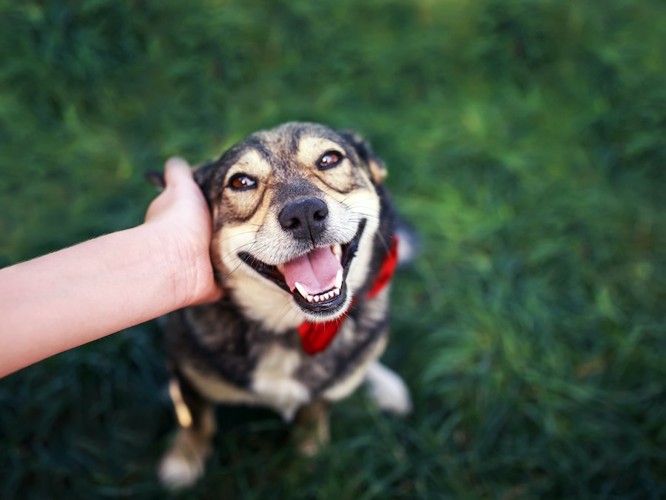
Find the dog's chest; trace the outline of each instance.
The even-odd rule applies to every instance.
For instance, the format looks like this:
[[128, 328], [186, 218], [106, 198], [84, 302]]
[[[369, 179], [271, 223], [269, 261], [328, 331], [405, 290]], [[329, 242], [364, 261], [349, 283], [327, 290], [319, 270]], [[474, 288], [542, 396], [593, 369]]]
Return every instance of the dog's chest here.
[[274, 332], [283, 332], [297, 327], [303, 320], [291, 297], [271, 284], [267, 285], [240, 273], [238, 273], [229, 279], [235, 302], [242, 311], [244, 316], [253, 321], [260, 323]]
[[226, 307], [213, 305], [191, 308], [185, 312], [187, 325], [193, 341], [201, 346], [206, 354], [204, 358], [199, 358], [201, 369], [198, 374], [191, 372], [187, 374], [201, 392], [211, 401], [246, 403], [270, 406], [289, 420], [298, 408], [311, 400], [312, 390], [298, 375], [305, 360], [294, 332], [279, 334], [264, 329], [258, 324], [243, 319], [238, 306], [228, 302]]
[[311, 400], [311, 391], [304, 383], [297, 378], [297, 373], [301, 365], [301, 357], [297, 351], [285, 348], [276, 344], [267, 350], [260, 358], [252, 375], [251, 390], [262, 402], [272, 407], [282, 414], [284, 418], [290, 420], [298, 408]]
[[297, 375], [302, 365], [299, 353], [276, 344], [264, 352], [254, 363], [234, 366], [229, 357], [221, 361], [226, 362], [222, 367], [216, 363], [216, 369], [211, 370], [189, 360], [182, 362], [180, 366], [181, 371], [200, 393], [207, 399], [213, 402], [257, 405], [270, 407], [283, 416], [284, 420], [291, 420], [298, 408], [311, 401], [313, 392]]
[[368, 307], [361, 321], [348, 316], [327, 351], [309, 357], [303, 352], [297, 332], [293, 330], [280, 334], [263, 328], [260, 324], [244, 319], [237, 304], [225, 302], [219, 304], [187, 309], [184, 314], [183, 337], [176, 336], [185, 342], [172, 345], [173, 358], [194, 361], [186, 374], [200, 392], [210, 401], [262, 405], [271, 407], [286, 419], [291, 419], [297, 409], [334, 387], [347, 384], [349, 388], [342, 392], [347, 393], [360, 383], [361, 369], [369, 358], [376, 357], [371, 346], [385, 334], [383, 326], [384, 306], [377, 310], [377, 318]]

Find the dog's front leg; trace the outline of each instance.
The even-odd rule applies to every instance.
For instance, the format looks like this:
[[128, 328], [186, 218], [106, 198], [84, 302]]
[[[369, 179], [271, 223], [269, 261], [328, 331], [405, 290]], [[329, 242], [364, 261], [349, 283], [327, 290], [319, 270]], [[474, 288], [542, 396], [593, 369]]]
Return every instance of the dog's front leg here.
[[215, 432], [216, 426], [213, 406], [202, 398], [185, 380], [174, 377], [170, 383], [170, 391], [179, 423], [179, 427], [173, 443], [160, 462], [158, 473], [161, 483], [168, 488], [173, 489], [188, 487], [195, 483], [203, 474], [206, 460], [210, 454], [211, 448], [210, 443]]
[[328, 405], [324, 400], [317, 400], [301, 408], [296, 415], [295, 428], [295, 432], [296, 444], [300, 453], [305, 456], [310, 457], [316, 455], [321, 448], [330, 441]]

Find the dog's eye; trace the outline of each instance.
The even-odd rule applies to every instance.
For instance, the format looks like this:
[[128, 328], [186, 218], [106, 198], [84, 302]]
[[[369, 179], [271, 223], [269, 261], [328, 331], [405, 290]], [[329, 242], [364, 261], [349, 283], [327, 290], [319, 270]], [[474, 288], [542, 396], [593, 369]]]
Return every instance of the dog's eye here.
[[335, 151], [331, 150], [324, 153], [318, 161], [317, 166], [320, 170], [324, 170], [332, 168], [338, 165], [342, 161], [343, 157], [342, 153]]
[[254, 189], [257, 185], [257, 181], [252, 177], [248, 175], [241, 173], [237, 173], [230, 178], [228, 185], [232, 190], [240, 191]]

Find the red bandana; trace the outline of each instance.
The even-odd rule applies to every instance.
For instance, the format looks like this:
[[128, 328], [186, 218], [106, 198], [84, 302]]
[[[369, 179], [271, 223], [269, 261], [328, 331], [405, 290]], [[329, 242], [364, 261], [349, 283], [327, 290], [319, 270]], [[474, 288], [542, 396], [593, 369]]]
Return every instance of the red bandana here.
[[[344, 315], [340, 318], [322, 323], [303, 322], [298, 328], [298, 332], [301, 338], [301, 343], [304, 351], [309, 355], [313, 355], [326, 349], [341, 327], [344, 321]], [[371, 299], [377, 296], [382, 289], [390, 282], [396, 268], [398, 259], [398, 240], [396, 236], [392, 237], [392, 245], [383, 262], [382, 266], [372, 287], [366, 296]]]

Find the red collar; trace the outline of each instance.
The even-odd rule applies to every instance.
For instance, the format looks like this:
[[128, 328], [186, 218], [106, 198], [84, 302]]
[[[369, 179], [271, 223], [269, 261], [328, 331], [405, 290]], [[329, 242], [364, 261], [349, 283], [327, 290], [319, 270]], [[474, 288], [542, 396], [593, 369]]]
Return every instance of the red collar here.
[[[310, 355], [314, 355], [326, 349], [340, 329], [344, 321], [344, 315], [337, 319], [322, 323], [303, 322], [298, 328], [298, 332], [301, 338], [301, 343], [304, 351]], [[365, 296], [371, 299], [377, 296], [389, 283], [392, 278], [397, 265], [398, 257], [398, 240], [396, 236], [392, 237], [392, 245], [384, 260], [371, 289]]]

